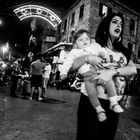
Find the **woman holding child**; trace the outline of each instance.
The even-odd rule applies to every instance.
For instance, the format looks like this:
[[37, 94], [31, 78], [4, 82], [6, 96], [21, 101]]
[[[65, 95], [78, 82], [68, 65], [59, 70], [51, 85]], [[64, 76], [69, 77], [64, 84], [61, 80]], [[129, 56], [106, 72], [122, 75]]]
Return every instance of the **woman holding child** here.
[[[125, 86], [125, 81], [124, 76], [132, 75], [137, 73], [136, 71], [136, 67], [132, 61], [131, 58], [131, 54], [129, 50], [123, 46], [121, 40], [123, 28], [123, 19], [122, 15], [118, 14], [113, 14], [104, 18], [100, 24], [97, 30], [95, 37], [96, 42], [106, 50], [109, 57], [106, 59], [115, 66], [109, 69], [102, 69], [103, 63], [102, 64], [103, 59], [97, 56], [90, 54], [79, 57], [74, 60], [72, 65], [71, 68], [73, 70], [77, 70], [82, 66], [85, 64], [90, 64], [95, 66], [96, 67], [100, 67], [101, 69], [96, 72], [96, 77], [93, 73], [88, 73], [86, 76], [87, 79], [92, 81], [96, 80], [98, 84], [103, 85], [105, 86], [112, 78], [113, 80], [115, 85], [117, 97], [118, 102], [121, 98], [123, 94]], [[110, 106], [109, 96], [106, 92], [106, 91], [99, 93], [98, 94], [98, 98], [107, 118], [103, 120], [105, 121], [99, 121], [99, 120], [96, 109], [94, 108], [88, 95], [86, 88], [84, 83], [81, 88], [81, 95], [80, 100], [78, 105], [77, 122], [77, 140], [101, 140], [105, 139], [110, 140], [114, 140], [118, 124], [119, 118], [119, 113], [115, 112]], [[78, 40], [79, 36], [74, 40], [75, 43], [77, 39]], [[119, 82], [123, 80], [124, 80], [123, 84]], [[84, 40], [80, 40], [78, 41], [83, 41]]]

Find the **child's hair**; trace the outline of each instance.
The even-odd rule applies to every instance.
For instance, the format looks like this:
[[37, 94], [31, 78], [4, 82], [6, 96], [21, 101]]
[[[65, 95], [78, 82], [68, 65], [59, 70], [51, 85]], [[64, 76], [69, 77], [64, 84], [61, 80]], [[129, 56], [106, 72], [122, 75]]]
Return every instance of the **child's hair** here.
[[91, 37], [90, 32], [89, 31], [84, 29], [79, 29], [81, 30], [76, 31], [73, 36], [73, 44], [75, 44], [76, 40], [84, 33], [86, 33], [89, 37], [90, 39]]

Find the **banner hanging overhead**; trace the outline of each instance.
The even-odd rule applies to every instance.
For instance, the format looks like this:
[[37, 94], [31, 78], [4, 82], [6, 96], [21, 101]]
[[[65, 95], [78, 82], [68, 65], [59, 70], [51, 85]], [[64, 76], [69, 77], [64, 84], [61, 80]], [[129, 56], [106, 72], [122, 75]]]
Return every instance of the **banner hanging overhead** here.
[[38, 17], [43, 19], [50, 23], [53, 27], [56, 27], [61, 21], [61, 20], [55, 13], [48, 9], [44, 7], [37, 5], [25, 5], [20, 7], [19, 7], [15, 9], [14, 8], [14, 13], [17, 15], [20, 20], [23, 20], [27, 18], [34, 17]]

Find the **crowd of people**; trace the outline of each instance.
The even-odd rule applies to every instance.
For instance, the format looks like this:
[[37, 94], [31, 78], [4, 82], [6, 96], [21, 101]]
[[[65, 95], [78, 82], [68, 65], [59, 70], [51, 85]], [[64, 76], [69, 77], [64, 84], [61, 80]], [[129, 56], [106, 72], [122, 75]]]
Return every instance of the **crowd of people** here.
[[[93, 139], [97, 140], [101, 140], [105, 139], [110, 140], [114, 140], [119, 120], [119, 114], [125, 111], [121, 107], [119, 103], [125, 91], [126, 82], [125, 77], [131, 75], [135, 75], [137, 72], [136, 67], [131, 58], [131, 51], [126, 48], [122, 43], [122, 34], [124, 23], [123, 18], [121, 14], [114, 13], [107, 16], [102, 20], [98, 27], [95, 37], [94, 41], [91, 39], [90, 32], [85, 29], [77, 29], [73, 36], [73, 48], [67, 56], [66, 61], [64, 62], [58, 75], [61, 81], [65, 80], [68, 76], [68, 72], [77, 72], [83, 79], [83, 83], [80, 89], [80, 100], [78, 104], [77, 117], [77, 133], [76, 140], [82, 140], [80, 139], [89, 140]], [[38, 96], [37, 98], [40, 102], [43, 98], [47, 98], [47, 87], [50, 77], [52, 69], [50, 62], [42, 59], [41, 55], [37, 55], [30, 64], [29, 70], [28, 72], [30, 76], [31, 86], [31, 90], [29, 99], [32, 100], [35, 91], [37, 88]], [[16, 88], [18, 80], [18, 76], [20, 72], [20, 70], [16, 62], [13, 66], [15, 68], [12, 72], [12, 82], [11, 86], [10, 95], [16, 97]]]
[[[38, 94], [38, 99], [39, 101], [42, 100], [42, 97], [47, 98], [47, 86], [51, 70], [51, 66], [49, 62], [44, 62], [40, 59], [42, 58], [41, 55], [38, 55], [36, 58], [36, 60], [32, 62], [30, 66], [31, 82], [31, 93], [30, 100], [32, 100], [33, 94], [35, 92], [35, 88], [37, 88]], [[43, 88], [43, 92], [42, 94], [42, 90]]]
[[60, 71], [57, 69], [55, 73], [53, 73], [54, 69], [52, 62], [53, 61], [49, 58], [46, 58], [46, 59], [40, 55], [35, 55], [33, 58], [27, 61], [19, 59], [18, 59], [11, 64], [10, 72], [11, 70], [10, 78], [11, 82], [10, 87], [10, 96], [15, 97], [28, 97], [28, 95], [30, 100], [32, 100], [33, 99], [36, 92], [38, 93], [38, 100], [47, 99], [47, 92], [48, 86], [52, 87], [56, 87], [56, 89], [68, 89], [72, 91], [75, 91], [77, 87], [80, 88], [81, 81], [82, 81], [79, 76], [77, 76], [76, 72], [70, 72], [69, 77], [68, 75], [67, 79], [63, 80], [60, 79]]
[[[18, 60], [14, 61], [12, 65], [11, 76], [11, 77], [10, 96], [14, 97], [18, 97], [22, 94], [26, 94], [24, 93], [28, 92], [29, 99], [32, 100], [33, 96], [33, 95], [35, 92], [35, 90], [37, 90], [38, 96], [38, 100], [42, 100], [42, 98], [47, 98], [47, 91], [48, 81], [50, 77], [51, 70], [51, 64], [49, 58], [47, 61], [43, 59], [44, 58], [40, 56], [42, 55], [36, 55], [28, 65], [30, 66], [26, 66], [26, 69], [22, 64], [23, 62]], [[18, 93], [19, 88], [23, 90], [21, 91], [20, 89], [20, 93]], [[27, 83], [27, 82], [24, 81], [28, 81], [28, 86]]]

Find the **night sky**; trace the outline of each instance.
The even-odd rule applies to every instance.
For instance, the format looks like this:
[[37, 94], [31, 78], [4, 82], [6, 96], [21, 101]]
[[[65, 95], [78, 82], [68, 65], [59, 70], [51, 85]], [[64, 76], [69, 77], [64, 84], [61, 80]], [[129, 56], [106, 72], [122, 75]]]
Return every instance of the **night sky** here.
[[[2, 30], [4, 30], [8, 28], [8, 31], [12, 26], [12, 29], [10, 29], [10, 33], [11, 32], [16, 29], [17, 31], [18, 26], [25, 26], [28, 24], [28, 20], [27, 23], [23, 23], [22, 24], [14, 13], [13, 10], [18, 7], [25, 4], [35, 4], [43, 6], [49, 9], [55, 13], [61, 18], [65, 12], [75, 1], [76, 0], [64, 0], [66, 1], [62, 0], [35, 0], [31, 1], [27, 0], [0, 0], [0, 17], [3, 21], [3, 26], [1, 26]], [[23, 24], [27, 24], [25, 25]]]
[[[3, 41], [7, 41], [9, 40], [18, 44], [26, 45], [28, 42], [28, 34], [30, 30], [30, 25], [31, 19], [20, 21], [16, 15], [14, 14], [13, 9], [25, 4], [37, 4], [45, 7], [51, 10], [55, 13], [61, 18], [68, 9], [76, 0], [31, 0], [0, 0], [0, 18], [3, 22], [2, 26], [1, 24], [0, 27], [0, 42]], [[138, 0], [133, 0], [133, 4], [132, 5], [132, 0], [119, 0], [122, 2], [126, 4], [131, 8], [136, 10], [139, 12], [140, 12], [139, 3], [138, 5]]]
[[[16, 8], [23, 5], [28, 4], [36, 4], [42, 6], [43, 6], [49, 9], [59, 16], [61, 18], [66, 11], [75, 1], [75, 0], [37, 0], [29, 1], [31, 0], [0, 0], [0, 18], [4, 24], [0, 25], [0, 42], [7, 42], [9, 39], [11, 43], [15, 43], [20, 45], [18, 47], [20, 51], [26, 49], [28, 42], [29, 37], [28, 35], [30, 31], [30, 26], [31, 18], [20, 21], [13, 11]], [[21, 46], [22, 44], [22, 48]]]

